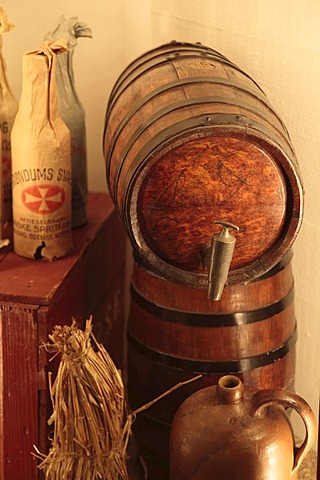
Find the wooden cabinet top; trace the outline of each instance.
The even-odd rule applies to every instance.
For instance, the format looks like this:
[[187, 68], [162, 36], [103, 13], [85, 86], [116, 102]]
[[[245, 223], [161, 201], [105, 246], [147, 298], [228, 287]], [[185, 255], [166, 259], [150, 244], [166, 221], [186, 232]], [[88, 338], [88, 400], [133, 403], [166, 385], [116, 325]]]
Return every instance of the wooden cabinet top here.
[[[50, 262], [27, 259], [15, 254], [12, 248], [12, 240], [9, 247], [5, 247], [0, 253], [0, 301], [27, 303], [45, 305], [50, 304], [55, 293], [64, 279], [74, 267], [81, 259], [84, 253], [96, 237], [99, 230], [107, 225], [108, 229], [107, 235], [113, 236], [113, 226], [119, 227], [118, 219], [112, 202], [108, 194], [104, 193], [89, 193], [88, 200], [88, 223], [83, 227], [73, 230], [73, 246], [72, 250], [66, 257]], [[4, 235], [9, 234], [4, 229]]]

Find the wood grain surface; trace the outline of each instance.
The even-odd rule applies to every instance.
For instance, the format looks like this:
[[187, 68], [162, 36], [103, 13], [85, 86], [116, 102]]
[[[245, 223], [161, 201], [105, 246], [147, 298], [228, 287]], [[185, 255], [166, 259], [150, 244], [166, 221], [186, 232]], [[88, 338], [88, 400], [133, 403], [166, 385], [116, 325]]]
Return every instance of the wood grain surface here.
[[110, 96], [105, 121], [104, 146], [107, 175], [110, 192], [134, 249], [143, 260], [147, 268], [170, 281], [203, 288], [207, 285], [207, 267], [204, 260], [204, 253], [218, 227], [213, 224], [218, 219], [234, 223], [240, 227], [233, 259], [227, 283], [243, 283], [264, 274], [280, 261], [294, 241], [302, 219], [303, 191], [296, 157], [287, 129], [256, 82], [246, 73], [218, 52], [202, 45], [173, 42], [145, 53], [129, 65], [119, 77]]

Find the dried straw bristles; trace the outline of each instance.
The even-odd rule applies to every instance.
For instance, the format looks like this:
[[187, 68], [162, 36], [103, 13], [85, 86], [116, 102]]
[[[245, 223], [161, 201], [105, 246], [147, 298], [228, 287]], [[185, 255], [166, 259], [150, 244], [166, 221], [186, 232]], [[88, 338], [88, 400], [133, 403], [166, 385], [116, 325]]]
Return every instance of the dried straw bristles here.
[[[92, 334], [91, 318], [87, 323], [84, 331], [80, 330], [74, 322], [71, 326], [57, 326], [49, 337], [52, 342], [44, 346], [49, 352], [62, 355], [56, 379], [50, 389], [53, 406], [53, 414], [48, 423], [54, 423], [54, 431], [52, 445], [47, 456], [37, 453], [42, 460], [38, 468], [44, 471], [46, 480], [119, 480], [128, 479], [126, 463], [126, 450], [131, 430], [132, 414], [128, 414], [126, 405], [122, 378], [109, 355], [102, 345], [97, 343]], [[93, 338], [95, 349], [90, 345]]]

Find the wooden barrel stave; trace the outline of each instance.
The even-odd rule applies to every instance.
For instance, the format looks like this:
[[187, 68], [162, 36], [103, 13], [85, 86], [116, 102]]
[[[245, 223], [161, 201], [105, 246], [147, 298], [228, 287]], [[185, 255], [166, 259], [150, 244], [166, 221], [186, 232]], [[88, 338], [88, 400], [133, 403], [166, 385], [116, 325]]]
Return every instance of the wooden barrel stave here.
[[[151, 309], [146, 314], [143, 307], [137, 306], [137, 295], [135, 294], [131, 313], [135, 316], [135, 323], [131, 327], [131, 334], [134, 339], [139, 338], [139, 342], [153, 350], [160, 351], [162, 355], [177, 356], [207, 362], [214, 358], [216, 362], [226, 362], [241, 358], [255, 357], [274, 350], [280, 345], [284, 345], [288, 339], [294, 335], [296, 326], [292, 302], [293, 292], [290, 292], [287, 298], [282, 302], [275, 306], [281, 308], [281, 312], [277, 314], [272, 314], [273, 308], [266, 308], [264, 312], [253, 312], [252, 318], [258, 318], [254, 314], [261, 314], [262, 318], [269, 313], [270, 317], [242, 325], [226, 326], [226, 322], [236, 323], [238, 318], [241, 323], [242, 315], [234, 316], [226, 315], [226, 320], [221, 315], [216, 319], [193, 314], [188, 316], [183, 313], [176, 316], [176, 320], [172, 323], [174, 312], [170, 312], [169, 321], [163, 318], [159, 321], [156, 316], [156, 309]], [[183, 352], [177, 352], [177, 337], [183, 346]], [[246, 312], [246, 321], [248, 322], [249, 313]], [[219, 322], [219, 326], [215, 326], [213, 322]], [[195, 322], [190, 326], [189, 321]], [[283, 306], [288, 302], [288, 307]]]

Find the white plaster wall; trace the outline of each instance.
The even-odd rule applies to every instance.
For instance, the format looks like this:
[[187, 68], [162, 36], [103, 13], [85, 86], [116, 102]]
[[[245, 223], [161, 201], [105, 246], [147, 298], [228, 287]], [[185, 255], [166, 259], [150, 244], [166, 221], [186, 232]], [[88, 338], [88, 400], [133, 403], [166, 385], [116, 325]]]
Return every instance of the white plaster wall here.
[[21, 87], [21, 58], [24, 51], [37, 47], [43, 36], [56, 22], [61, 14], [68, 16], [78, 15], [80, 20], [87, 22], [93, 31], [93, 39], [80, 39], [75, 55], [75, 73], [78, 92], [86, 111], [88, 151], [89, 157], [89, 185], [91, 190], [106, 190], [102, 144], [102, 136], [106, 103], [111, 89], [117, 77], [132, 59], [151, 48], [175, 39], [181, 41], [198, 41], [219, 51], [250, 74], [261, 86], [286, 124], [296, 150], [304, 181], [306, 194], [303, 226], [294, 246], [294, 270], [296, 286], [296, 312], [299, 330], [296, 390], [309, 402], [317, 414], [319, 400], [320, 328], [320, 232], [319, 210], [320, 196], [320, 170], [319, 166], [320, 136], [320, 0], [116, 0], [56, 0], [50, 3], [39, 0], [5, 0], [1, 4], [5, 9], [10, 20], [16, 24], [16, 29], [4, 37], [4, 52], [7, 63], [9, 80], [15, 94], [19, 98]]

